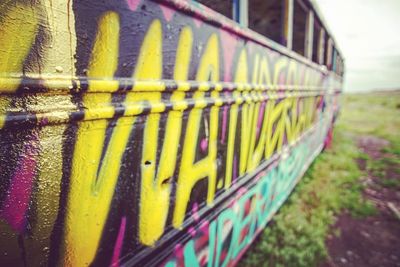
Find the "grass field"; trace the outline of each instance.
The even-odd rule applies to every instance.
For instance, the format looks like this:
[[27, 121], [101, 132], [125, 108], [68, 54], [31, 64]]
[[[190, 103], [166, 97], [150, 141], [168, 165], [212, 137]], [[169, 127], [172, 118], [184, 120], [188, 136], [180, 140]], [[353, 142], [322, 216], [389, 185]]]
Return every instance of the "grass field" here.
[[[327, 238], [340, 238], [341, 229], [333, 227], [342, 214], [348, 214], [358, 222], [379, 215], [381, 210], [374, 201], [365, 196], [365, 191], [371, 186], [365, 182], [367, 176], [377, 180], [377, 191], [386, 188], [395, 192], [400, 190], [400, 180], [398, 174], [400, 167], [400, 91], [394, 92], [348, 95], [343, 95], [341, 103], [341, 113], [335, 129], [332, 148], [323, 153], [317, 158], [286, 202], [239, 264], [241, 266], [318, 266], [327, 262], [332, 262], [334, 256], [330, 255]], [[386, 143], [382, 149], [378, 148], [379, 158], [368, 152], [369, 138], [376, 138]], [[366, 149], [360, 147], [360, 142], [365, 139]], [[346, 259], [340, 258], [345, 263]]]

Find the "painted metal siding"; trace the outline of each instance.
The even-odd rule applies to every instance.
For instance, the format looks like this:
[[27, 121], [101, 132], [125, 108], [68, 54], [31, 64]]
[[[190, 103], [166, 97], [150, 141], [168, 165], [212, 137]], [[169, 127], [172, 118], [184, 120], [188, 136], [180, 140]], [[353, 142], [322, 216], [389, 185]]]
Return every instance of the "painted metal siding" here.
[[321, 151], [337, 111], [337, 93], [341, 86], [341, 78], [321, 67], [199, 5], [183, 1], [97, 0], [16, 0], [0, 3], [0, 261], [3, 266], [55, 266], [119, 265], [214, 266], [233, 265], [283, 202], [316, 155]]

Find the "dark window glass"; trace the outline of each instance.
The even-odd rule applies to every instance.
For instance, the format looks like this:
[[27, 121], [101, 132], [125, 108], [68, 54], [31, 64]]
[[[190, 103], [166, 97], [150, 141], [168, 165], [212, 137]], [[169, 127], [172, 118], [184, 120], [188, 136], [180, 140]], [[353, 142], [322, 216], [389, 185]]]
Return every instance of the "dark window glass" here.
[[322, 30], [321, 24], [315, 16], [314, 24], [313, 35], [313, 48], [312, 61], [319, 63], [318, 62], [320, 46], [320, 42], [321, 28]]
[[198, 0], [196, 1], [223, 15], [231, 19], [233, 18], [233, 12], [232, 1], [234, 0]]
[[305, 6], [301, 3], [297, 1], [294, 1], [293, 20], [293, 49], [295, 52], [304, 56], [305, 54], [305, 47], [306, 27], [307, 17], [308, 11]]
[[276, 42], [281, 43], [282, 30], [283, 20], [283, 0], [249, 0], [248, 4], [249, 14], [249, 28], [259, 33]]

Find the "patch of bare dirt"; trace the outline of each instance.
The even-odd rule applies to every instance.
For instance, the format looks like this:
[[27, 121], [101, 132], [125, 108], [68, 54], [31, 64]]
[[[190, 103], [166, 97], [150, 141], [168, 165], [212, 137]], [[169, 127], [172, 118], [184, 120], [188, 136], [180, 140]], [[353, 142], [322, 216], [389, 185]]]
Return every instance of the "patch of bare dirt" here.
[[369, 135], [365, 135], [359, 137], [357, 142], [359, 147], [363, 152], [367, 154], [373, 159], [380, 159], [382, 156], [382, 150], [383, 148], [388, 146], [390, 144], [387, 140], [379, 138], [374, 136]]
[[[376, 177], [371, 171], [367, 170], [367, 159], [359, 159], [358, 162], [360, 169], [364, 170], [366, 174], [362, 181], [366, 187], [364, 191], [364, 197], [370, 200], [376, 205], [378, 212], [376, 215], [358, 219], [353, 217], [349, 213], [344, 213], [338, 217], [337, 221], [333, 228], [336, 233], [328, 237], [326, 242], [329, 254], [329, 258], [321, 267], [351, 266], [358, 267], [380, 266], [385, 267], [400, 267], [400, 216], [395, 212], [400, 210], [400, 193], [398, 187], [383, 187], [381, 181], [382, 177]], [[358, 139], [358, 147], [373, 160], [378, 160], [387, 155], [382, 152], [383, 148], [389, 145], [388, 141], [372, 136], [363, 136]], [[400, 179], [398, 170], [400, 166], [387, 164], [385, 172], [392, 179]]]

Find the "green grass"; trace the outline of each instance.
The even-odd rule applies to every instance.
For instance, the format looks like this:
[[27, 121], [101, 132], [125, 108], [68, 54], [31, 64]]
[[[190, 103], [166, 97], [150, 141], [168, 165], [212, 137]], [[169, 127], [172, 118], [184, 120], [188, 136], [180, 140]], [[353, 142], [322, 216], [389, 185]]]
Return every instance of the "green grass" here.
[[362, 187], [358, 180], [362, 173], [354, 159], [361, 155], [351, 138], [343, 134], [341, 130], [337, 128], [332, 150], [327, 151], [317, 158], [300, 182], [288, 200], [283, 206], [272, 222], [262, 234], [257, 244], [247, 253], [242, 265], [247, 266], [313, 266], [326, 257], [327, 253], [325, 245], [325, 239], [330, 230], [330, 226], [335, 222], [335, 215], [343, 209], [347, 209], [355, 216], [360, 217], [375, 214], [375, 209], [372, 204], [363, 200], [361, 195]]
[[389, 93], [374, 93], [362, 95], [344, 95], [341, 100], [342, 110], [339, 125], [343, 126], [343, 130], [355, 134], [363, 134], [374, 135], [388, 140], [392, 143], [397, 143], [397, 152], [400, 153], [400, 143], [398, 142], [400, 125], [400, 107], [400, 91]]
[[[328, 234], [340, 235], [340, 231], [332, 231], [331, 227], [334, 223], [337, 215], [346, 210], [355, 217], [360, 218], [376, 214], [377, 210], [373, 204], [362, 197], [363, 184], [359, 182], [364, 173], [359, 169], [356, 159], [366, 160], [368, 170], [374, 171], [378, 174], [384, 176], [387, 162], [397, 160], [400, 150], [400, 144], [398, 134], [400, 130], [400, 116], [398, 116], [400, 103], [400, 94], [394, 95], [370, 94], [344, 96], [342, 103], [342, 109], [341, 116], [335, 129], [333, 147], [319, 156], [311, 166], [286, 202], [239, 264], [241, 266], [316, 266], [327, 257], [327, 250], [325, 240]], [[358, 149], [355, 139], [356, 135], [372, 135], [389, 140], [391, 145], [383, 151], [389, 156], [383, 158], [381, 162], [374, 162], [369, 156]], [[382, 178], [382, 185], [395, 186], [392, 181]]]

